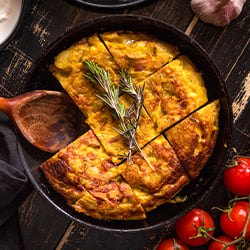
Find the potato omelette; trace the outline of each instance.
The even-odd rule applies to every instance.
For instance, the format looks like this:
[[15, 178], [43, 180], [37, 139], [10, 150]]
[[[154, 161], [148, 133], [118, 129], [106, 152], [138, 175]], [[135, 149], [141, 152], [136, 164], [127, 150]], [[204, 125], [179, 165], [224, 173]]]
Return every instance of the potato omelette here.
[[[50, 71], [73, 100], [86, 118], [89, 130], [63, 149], [46, 161], [40, 166], [49, 183], [66, 201], [76, 211], [100, 220], [141, 220], [146, 218], [148, 212], [167, 202], [177, 195], [191, 180], [197, 177], [206, 164], [214, 149], [219, 129], [220, 100], [208, 102], [207, 91], [203, 77], [194, 63], [175, 46], [150, 35], [141, 32], [127, 31], [110, 31], [85, 37], [54, 57], [54, 61], [50, 66]], [[101, 88], [86, 76], [87, 70], [84, 60], [91, 61], [110, 74], [112, 82], [115, 86], [120, 86], [119, 72], [123, 69], [128, 70], [136, 87], [146, 85], [143, 93], [144, 101], [136, 132], [136, 140], [143, 153], [137, 152], [133, 149], [130, 163], [120, 156], [128, 152], [128, 140], [118, 132], [119, 128], [119, 123], [111, 113], [106, 103], [97, 96], [102, 92]], [[118, 100], [128, 108], [133, 102], [132, 97], [126, 94], [121, 94]]]

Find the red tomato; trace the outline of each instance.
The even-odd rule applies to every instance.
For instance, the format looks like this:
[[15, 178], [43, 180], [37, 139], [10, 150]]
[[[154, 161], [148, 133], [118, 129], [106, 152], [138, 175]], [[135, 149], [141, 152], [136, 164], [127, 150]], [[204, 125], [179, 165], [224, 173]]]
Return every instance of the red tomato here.
[[[244, 201], [238, 201], [234, 207], [233, 208], [231, 212], [230, 219], [227, 212], [223, 212], [220, 217], [220, 224], [223, 231], [229, 236], [234, 239], [234, 238], [238, 238], [241, 236], [241, 232], [243, 231], [247, 218], [249, 210], [249, 203]], [[247, 230], [245, 237], [245, 239], [249, 239], [250, 237], [250, 223], [248, 223]]]
[[[225, 244], [215, 241], [212, 241], [208, 248], [208, 250], [222, 250], [225, 246]], [[225, 235], [221, 236], [220, 235], [217, 239], [226, 243], [228, 243], [232, 242], [232, 239]], [[236, 246], [234, 244], [230, 246], [225, 249], [226, 250], [237, 250]]]
[[250, 195], [250, 159], [244, 158], [238, 158], [237, 161], [239, 164], [233, 167], [225, 169], [225, 171], [223, 177], [224, 182], [227, 189], [234, 194], [236, 194], [240, 196], [246, 196]]
[[[175, 249], [183, 250], [187, 250], [191, 249], [180, 240], [175, 238], [170, 238], [168, 239], [167, 239], [161, 242], [157, 248], [157, 250], [177, 250]], [[174, 240], [176, 243], [177, 247], [175, 247], [175, 245]]]
[[198, 232], [194, 225], [194, 224], [198, 227], [202, 227], [202, 214], [204, 218], [204, 224], [203, 226], [207, 228], [213, 228], [208, 231], [209, 235], [213, 235], [214, 231], [214, 224], [213, 220], [210, 215], [206, 212], [200, 209], [194, 209], [179, 219], [176, 223], [176, 232], [180, 239], [185, 243], [192, 246], [198, 246], [202, 245], [206, 243], [210, 240], [209, 236], [208, 239], [207, 239], [203, 237], [202, 236], [194, 239], [192, 237], [196, 236]]

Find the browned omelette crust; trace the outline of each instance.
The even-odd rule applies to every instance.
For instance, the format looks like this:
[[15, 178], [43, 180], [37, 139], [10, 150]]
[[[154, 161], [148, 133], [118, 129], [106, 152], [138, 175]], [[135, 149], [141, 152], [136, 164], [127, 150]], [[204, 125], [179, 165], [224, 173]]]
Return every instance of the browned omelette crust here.
[[211, 155], [213, 151], [216, 141], [219, 130], [219, 114], [220, 106], [219, 99], [201, 109], [193, 114], [189, 117], [178, 124], [172, 128], [166, 131], [165, 133], [171, 145], [174, 149], [179, 158], [189, 174], [193, 178], [197, 177]]
[[82, 136], [41, 165], [41, 168], [52, 187], [67, 200], [68, 204], [73, 207], [78, 211], [98, 219], [116, 219], [120, 220], [124, 219], [129, 220], [145, 218], [145, 213], [142, 207], [138, 202], [130, 187], [120, 178], [121, 167], [115, 166], [100, 144], [91, 130]]
[[86, 65], [82, 62], [87, 59], [92, 61], [97, 64], [111, 75], [113, 82], [117, 84], [119, 80], [117, 74], [119, 71], [119, 69], [115, 62], [105, 47], [100, 41], [97, 35], [93, 35], [87, 38], [84, 38], [67, 49], [59, 53], [55, 58], [54, 63], [50, 66], [50, 70], [52, 73], [58, 80], [62, 86], [71, 97], [86, 117], [90, 114], [99, 110], [104, 106], [103, 102], [95, 95], [100, 93], [98, 90], [99, 86], [94, 84], [86, 77], [82, 74], [87, 73]]
[[130, 73], [135, 83], [142, 81], [148, 76], [161, 68], [165, 64], [171, 61], [180, 53], [177, 47], [160, 40], [150, 35], [143, 33], [139, 32], [127, 31], [115, 31], [107, 32], [100, 34], [101, 37], [114, 58], [118, 64], [122, 69], [130, 69]]
[[[171, 62], [149, 77], [145, 80], [144, 101], [144, 105], [157, 127], [158, 132], [161, 132], [186, 116], [207, 102], [207, 94], [204, 82], [201, 73], [199, 73], [190, 60], [185, 56], [180, 56], [180, 57]], [[141, 86], [144, 83], [140, 83]]]
[[76, 202], [73, 206], [75, 210], [91, 216], [98, 219], [102, 219], [129, 220], [138, 220], [147, 218], [145, 212], [128, 184], [121, 180], [116, 180], [118, 181], [113, 181], [97, 188], [89, 191], [91, 198], [87, 200], [84, 196]]
[[153, 170], [138, 152], [132, 158], [133, 160], [130, 165], [126, 162], [121, 165], [124, 170], [122, 176], [131, 187], [138, 199], [145, 209], [147, 211], [151, 210], [164, 203], [174, 196], [189, 182], [189, 178], [185, 170], [180, 163], [175, 153], [165, 138], [161, 135], [146, 146], [142, 151], [153, 167]]
[[[116, 164], [121, 163], [121, 155], [128, 154], [128, 140], [116, 131], [119, 130], [119, 123], [115, 117], [111, 113], [109, 109], [106, 106], [98, 112], [92, 113], [86, 121], [86, 123], [90, 126], [108, 154], [112, 157], [112, 161]], [[141, 148], [160, 134], [155, 130], [154, 124], [149, 116], [146, 111], [143, 109], [140, 117], [138, 126], [136, 132], [136, 139], [138, 144]], [[132, 98], [127, 95], [124, 95], [119, 98], [120, 103], [124, 103], [127, 108], [133, 104]]]

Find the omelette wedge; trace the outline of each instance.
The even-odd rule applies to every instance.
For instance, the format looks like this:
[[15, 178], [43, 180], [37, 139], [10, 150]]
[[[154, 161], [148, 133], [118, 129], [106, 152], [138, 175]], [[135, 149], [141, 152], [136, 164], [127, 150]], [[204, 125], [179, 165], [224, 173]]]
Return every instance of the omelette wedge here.
[[113, 31], [111, 32], [107, 32], [100, 34], [100, 36], [121, 69], [130, 69], [130, 73], [135, 83], [142, 81], [148, 76], [161, 68], [165, 64], [171, 61], [180, 53], [177, 47], [160, 40], [150, 35], [141, 32], [125, 31]]
[[67, 49], [61, 52], [55, 57], [54, 62], [50, 67], [50, 70], [55, 77], [60, 83], [65, 90], [71, 97], [82, 112], [87, 117], [92, 113], [100, 110], [104, 105], [102, 101], [96, 96], [99, 92], [100, 89], [99, 86], [93, 83], [86, 77], [82, 74], [87, 73], [86, 67], [83, 62], [83, 61], [88, 59], [98, 65], [111, 75], [112, 80], [114, 84], [118, 84], [119, 78], [117, 74], [119, 72], [119, 68], [105, 47], [100, 41], [96, 34], [88, 38], [84, 38]]
[[192, 178], [196, 178], [199, 174], [202, 169], [211, 155], [213, 151], [216, 141], [219, 130], [219, 118], [220, 104], [219, 100], [217, 100], [207, 105], [191, 115], [191, 116], [185, 119], [175, 126], [166, 131], [165, 134], [170, 143], [174, 149], [180, 160], [187, 171]]
[[[157, 127], [157, 131], [161, 132], [180, 120], [204, 104], [208, 101], [206, 88], [201, 73], [197, 71], [192, 62], [185, 56], [180, 56], [179, 58], [174, 60], [146, 79], [145, 81], [144, 100], [144, 105]], [[139, 84], [141, 85], [144, 83], [144, 82]]]
[[161, 135], [145, 146], [142, 151], [152, 166], [153, 170], [138, 152], [132, 157], [132, 161], [130, 165], [126, 162], [121, 165], [124, 170], [122, 174], [123, 177], [130, 186], [140, 202], [147, 212], [166, 202], [178, 193], [183, 187], [189, 183], [190, 179], [181, 164], [175, 153], [163, 135]]
[[125, 219], [129, 220], [145, 218], [145, 213], [141, 205], [137, 200], [130, 187], [122, 180], [120, 175], [122, 168], [113, 164], [109, 156], [107, 155], [92, 131], [90, 130], [72, 143], [42, 164], [41, 168], [47, 179], [51, 185], [60, 195], [66, 199], [69, 205], [78, 211], [98, 219], [115, 219], [120, 220]]
[[145, 219], [146, 215], [142, 205], [138, 202], [137, 198], [133, 192], [128, 184], [120, 179], [121, 180], [112, 181], [104, 185], [91, 190], [89, 190], [90, 198], [83, 197], [78, 200], [73, 205], [76, 211], [85, 213], [85, 214], [93, 217], [93, 218], [109, 220], [111, 219], [120, 220], [138, 220]]

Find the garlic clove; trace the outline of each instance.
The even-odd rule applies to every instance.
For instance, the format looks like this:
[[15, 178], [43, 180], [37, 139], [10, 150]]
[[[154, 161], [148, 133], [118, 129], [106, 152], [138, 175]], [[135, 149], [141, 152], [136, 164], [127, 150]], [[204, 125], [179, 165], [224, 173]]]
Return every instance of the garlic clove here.
[[239, 16], [246, 1], [247, 0], [191, 0], [191, 7], [194, 13], [196, 13], [200, 18], [203, 22], [212, 24], [216, 26], [224, 26], [230, 23], [231, 21]]

